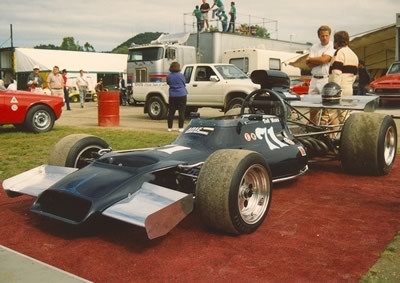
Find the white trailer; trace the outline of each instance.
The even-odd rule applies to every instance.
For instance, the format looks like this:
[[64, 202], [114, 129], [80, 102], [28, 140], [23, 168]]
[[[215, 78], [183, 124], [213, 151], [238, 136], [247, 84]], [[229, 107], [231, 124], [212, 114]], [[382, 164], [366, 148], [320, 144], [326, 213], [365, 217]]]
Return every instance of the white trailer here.
[[244, 72], [250, 76], [251, 72], [257, 69], [276, 70], [285, 72], [289, 77], [293, 78], [300, 77], [301, 73], [300, 68], [294, 67], [288, 64], [293, 61], [294, 61], [298, 58], [304, 54], [293, 53], [280, 51], [262, 49], [252, 48], [243, 48], [239, 49], [234, 49], [223, 52], [222, 59], [222, 63], [226, 63], [235, 65]]

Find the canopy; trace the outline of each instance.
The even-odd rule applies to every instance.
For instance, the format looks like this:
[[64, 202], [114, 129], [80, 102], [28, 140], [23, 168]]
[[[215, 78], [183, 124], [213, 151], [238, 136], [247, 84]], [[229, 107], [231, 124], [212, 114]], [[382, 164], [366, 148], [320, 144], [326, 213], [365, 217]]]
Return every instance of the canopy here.
[[[395, 59], [395, 51], [396, 45], [395, 41], [396, 35], [396, 28], [394, 24], [389, 26], [384, 27], [371, 31], [366, 32], [352, 39], [349, 46], [357, 55], [359, 59], [364, 61], [368, 69], [387, 69]], [[289, 64], [302, 69], [309, 69], [305, 62], [308, 55], [308, 53]]]
[[49, 50], [44, 49], [22, 48], [15, 48], [15, 60], [16, 64], [15, 69], [16, 72], [30, 72], [33, 70], [33, 66], [38, 65], [41, 71], [51, 71], [56, 64], [61, 69], [67, 69], [69, 73], [79, 72], [82, 68], [85, 72], [96, 73], [126, 73], [127, 65], [127, 55], [123, 54], [101, 53], [73, 51]]

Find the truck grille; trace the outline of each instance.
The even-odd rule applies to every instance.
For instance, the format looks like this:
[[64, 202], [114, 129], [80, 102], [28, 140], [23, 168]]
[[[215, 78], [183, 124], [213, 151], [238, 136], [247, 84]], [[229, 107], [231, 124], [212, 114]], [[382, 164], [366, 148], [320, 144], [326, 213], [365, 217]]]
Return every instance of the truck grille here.
[[35, 204], [36, 208], [34, 209], [40, 211], [69, 220], [75, 222], [77, 224], [83, 221], [87, 215], [89, 211], [91, 206], [91, 202], [87, 200], [78, 197], [64, 192], [50, 190], [44, 192], [38, 199]]
[[398, 88], [376, 88], [375, 91], [375, 93], [379, 95], [384, 94], [400, 94], [400, 89]]

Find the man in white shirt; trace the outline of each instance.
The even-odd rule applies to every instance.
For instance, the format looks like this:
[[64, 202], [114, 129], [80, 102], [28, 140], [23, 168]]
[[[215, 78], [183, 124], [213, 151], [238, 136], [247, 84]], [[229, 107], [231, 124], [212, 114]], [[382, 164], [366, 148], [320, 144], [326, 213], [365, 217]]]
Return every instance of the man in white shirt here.
[[311, 47], [309, 56], [306, 61], [307, 65], [311, 68], [311, 72], [312, 76], [309, 89], [309, 94], [320, 94], [322, 87], [328, 82], [330, 62], [333, 57], [335, 51], [334, 49], [333, 42], [330, 41], [331, 29], [327, 26], [321, 26], [318, 30], [318, 36], [320, 40], [320, 43], [315, 44]]
[[[306, 60], [307, 65], [311, 68], [311, 75], [312, 75], [309, 88], [309, 95], [319, 95], [324, 85], [328, 83], [330, 63], [335, 52], [333, 44], [330, 40], [331, 30], [329, 26], [322, 25], [318, 30], [318, 35], [320, 42], [315, 44], [311, 47], [309, 56]], [[317, 123], [317, 119], [318, 109], [310, 109], [310, 119], [315, 123]]]
[[81, 107], [82, 108], [84, 108], [84, 104], [86, 95], [88, 88], [88, 83], [87, 79], [84, 75], [84, 71], [82, 70], [80, 70], [80, 74], [77, 78], [76, 83], [76, 85], [79, 91], [79, 96]]

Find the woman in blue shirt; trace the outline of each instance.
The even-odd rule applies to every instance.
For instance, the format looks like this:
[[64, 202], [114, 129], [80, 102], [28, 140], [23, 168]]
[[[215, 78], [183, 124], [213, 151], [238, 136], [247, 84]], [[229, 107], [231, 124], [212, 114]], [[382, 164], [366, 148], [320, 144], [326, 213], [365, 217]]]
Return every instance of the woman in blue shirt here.
[[181, 72], [180, 64], [177, 62], [173, 62], [170, 66], [170, 73], [167, 77], [167, 83], [169, 86], [169, 100], [168, 123], [168, 131], [172, 131], [173, 121], [175, 113], [177, 109], [179, 113], [179, 118], [178, 122], [179, 126], [179, 131], [183, 132], [185, 114], [187, 98], [186, 81], [184, 76]]

